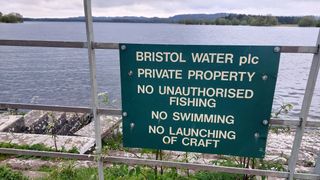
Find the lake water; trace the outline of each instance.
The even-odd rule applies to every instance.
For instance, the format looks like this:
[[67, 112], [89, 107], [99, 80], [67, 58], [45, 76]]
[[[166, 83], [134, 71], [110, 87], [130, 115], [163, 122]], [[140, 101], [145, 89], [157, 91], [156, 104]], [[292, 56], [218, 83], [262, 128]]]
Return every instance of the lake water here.
[[[57, 105], [88, 106], [90, 102], [90, 87], [87, 54], [87, 49], [40, 48], [26, 47], [10, 47], [0, 46], [0, 102], [31, 103]], [[102, 42], [147, 43], [218, 45], [290, 45], [315, 46], [318, 30], [314, 28], [280, 27], [221, 26], [209, 26], [166, 24], [100, 23], [94, 23], [95, 41]], [[283, 103], [292, 103], [294, 107], [288, 117], [296, 119], [299, 114], [312, 58], [311, 54], [282, 54], [279, 73], [273, 107], [275, 112]], [[81, 22], [26, 22], [22, 24], [0, 24], [0, 39], [42, 40], [86, 41], [85, 24]], [[97, 79], [100, 92], [108, 92], [110, 99], [110, 107], [117, 108], [121, 107], [120, 85], [119, 58], [117, 50], [97, 50]], [[320, 78], [318, 77], [317, 83], [310, 113], [310, 119], [320, 120]]]

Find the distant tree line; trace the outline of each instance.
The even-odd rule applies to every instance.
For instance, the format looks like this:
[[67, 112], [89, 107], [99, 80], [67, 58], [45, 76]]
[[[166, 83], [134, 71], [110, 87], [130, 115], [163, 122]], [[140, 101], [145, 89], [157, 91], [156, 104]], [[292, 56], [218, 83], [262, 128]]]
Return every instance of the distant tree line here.
[[297, 25], [303, 27], [320, 27], [320, 20], [313, 16], [294, 17], [292, 16], [274, 16], [270, 15], [262, 16], [255, 15], [233, 14], [229, 14], [228, 16], [215, 19], [211, 20], [203, 20], [187, 19], [178, 21], [178, 23], [185, 24], [194, 24], [215, 25], [240, 25], [261, 26], [269, 26], [282, 25], [280, 24], [287, 25]]
[[298, 25], [301, 27], [312, 27], [317, 26], [315, 27], [320, 27], [320, 19], [317, 19], [313, 16], [305, 16], [301, 18], [300, 18], [298, 22]]
[[[219, 13], [214, 14], [184, 14], [176, 15], [171, 17], [165, 18], [151, 17], [153, 18], [145, 17], [130, 16], [116, 17], [93, 17], [93, 22], [114, 22], [137, 23], [178, 23], [183, 24], [218, 25], [239, 25], [262, 26], [291, 25], [305, 27], [320, 27], [320, 17], [310, 16], [287, 16], [257, 15], [235, 14]], [[0, 22], [22, 22], [23, 20], [28, 21], [41, 21], [64, 22], [81, 22], [85, 21], [85, 17], [81, 16], [77, 17], [59, 18], [23, 18], [20, 14], [16, 13], [11, 13], [7, 15], [0, 14]]]
[[19, 23], [23, 22], [23, 17], [22, 15], [18, 13], [14, 13], [4, 14], [0, 12], [0, 24], [1, 22], [4, 23]]

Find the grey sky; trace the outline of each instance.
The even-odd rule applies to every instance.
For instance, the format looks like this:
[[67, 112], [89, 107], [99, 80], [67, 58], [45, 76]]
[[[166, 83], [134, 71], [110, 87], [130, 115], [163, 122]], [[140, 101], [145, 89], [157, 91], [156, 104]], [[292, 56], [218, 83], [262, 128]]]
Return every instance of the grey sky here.
[[[143, 16], [152, 17], [156, 16], [161, 17], [165, 17], [172, 16], [176, 14], [201, 13], [217, 13], [221, 12], [234, 13], [239, 13], [263, 15], [267, 14], [278, 15], [315, 15], [320, 16], [320, 0], [92, 0], [94, 16]], [[20, 13], [26, 17], [60, 17], [83, 16], [83, 11], [82, 0], [9, 0], [11, 1], [0, 0], [0, 11], [5, 13], [14, 12]]]

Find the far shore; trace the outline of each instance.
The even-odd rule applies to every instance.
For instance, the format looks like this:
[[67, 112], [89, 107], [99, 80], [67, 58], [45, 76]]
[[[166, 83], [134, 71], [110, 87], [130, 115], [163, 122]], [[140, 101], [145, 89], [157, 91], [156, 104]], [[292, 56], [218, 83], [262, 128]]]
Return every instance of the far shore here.
[[[193, 24], [175, 23], [166, 23], [168, 22], [163, 23], [159, 23], [141, 22], [120, 22], [112, 21], [114, 22], [104, 21], [92, 21], [95, 23], [127, 23], [144, 24], [169, 24], [186, 25], [204, 25], [211, 26], [209, 25], [218, 26], [244, 26], [261, 27], [305, 27], [303, 28], [307, 27], [318, 28], [320, 27], [312, 26], [300, 26], [297, 24], [286, 24], [268, 25], [263, 25], [259, 26], [253, 25], [235, 25], [229, 24], [224, 25], [208, 24]], [[61, 22], [69, 23], [80, 22], [85, 22], [83, 21], [61, 21], [53, 20], [55, 21], [47, 20], [24, 20], [24, 22]], [[8, 23], [0, 22], [0, 24], [18, 24], [16, 23]], [[23, 23], [23, 22], [19, 22], [19, 23]]]

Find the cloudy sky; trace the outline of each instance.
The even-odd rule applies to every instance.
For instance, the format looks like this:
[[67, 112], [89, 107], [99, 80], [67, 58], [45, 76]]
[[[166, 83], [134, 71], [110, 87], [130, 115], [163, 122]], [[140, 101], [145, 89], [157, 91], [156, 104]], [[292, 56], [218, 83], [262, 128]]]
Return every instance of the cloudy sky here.
[[[257, 14], [264, 15], [268, 14], [277, 15], [315, 15], [320, 16], [320, 0], [92, 0], [93, 10], [93, 16], [141, 16], [152, 17], [156, 16], [161, 17], [168, 17], [177, 14], [200, 13], [216, 13], [221, 12], [234, 13]], [[11, 1], [0, 0], [0, 11], [4, 13], [15, 12], [21, 13], [24, 17], [60, 17], [83, 16], [83, 0], [9, 0]]]

